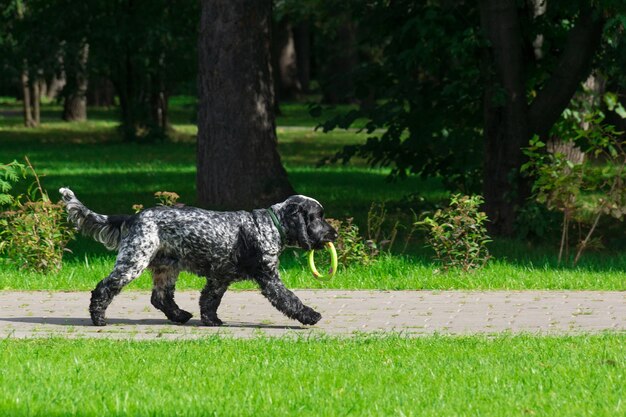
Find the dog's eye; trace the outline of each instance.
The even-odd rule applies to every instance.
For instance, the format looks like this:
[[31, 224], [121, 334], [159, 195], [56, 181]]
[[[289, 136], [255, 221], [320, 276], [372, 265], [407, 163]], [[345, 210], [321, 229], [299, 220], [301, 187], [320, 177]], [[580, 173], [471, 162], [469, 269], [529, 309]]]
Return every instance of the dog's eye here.
[[311, 212], [308, 216], [310, 222], [311, 221], [318, 219], [322, 219], [324, 215], [323, 212], [324, 211], [319, 211], [315, 212]]

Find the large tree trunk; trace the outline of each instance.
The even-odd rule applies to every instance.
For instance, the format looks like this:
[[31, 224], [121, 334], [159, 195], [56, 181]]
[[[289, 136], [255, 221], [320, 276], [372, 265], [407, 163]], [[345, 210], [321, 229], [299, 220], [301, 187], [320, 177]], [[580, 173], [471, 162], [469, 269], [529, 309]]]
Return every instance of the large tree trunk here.
[[270, 205], [294, 193], [278, 155], [273, 102], [274, 98], [270, 59], [271, 0], [202, 0], [202, 6], [199, 45], [199, 108], [198, 119], [197, 188], [199, 205], [223, 209], [250, 208]]
[[87, 96], [88, 80], [87, 67], [89, 52], [89, 43], [83, 42], [78, 52], [75, 63], [66, 71], [67, 77], [66, 94], [63, 112], [62, 119], [66, 121], [83, 121], [87, 119]]
[[[486, 55], [483, 71], [486, 81], [484, 108], [485, 161], [484, 186], [485, 209], [490, 219], [490, 232], [495, 235], [509, 236], [513, 233], [517, 209], [524, 203], [529, 191], [528, 184], [518, 175], [523, 159], [521, 148], [527, 144], [533, 133], [545, 138], [547, 134], [569, 103], [574, 93], [589, 73], [592, 60], [600, 44], [604, 21], [600, 14], [589, 6], [581, 10], [576, 23], [569, 33], [568, 38], [552, 75], [545, 83], [531, 104], [527, 105], [522, 55], [522, 36], [518, 19], [518, 12], [515, 0], [480, 0], [481, 23], [490, 45]], [[535, 56], [541, 58], [543, 39], [535, 38], [533, 44]], [[542, 12], [535, 8], [535, 13]]]
[[551, 77], [545, 84], [529, 108], [528, 118], [531, 132], [541, 136], [545, 136], [567, 106], [577, 89], [590, 73], [593, 59], [601, 43], [602, 32], [605, 21], [598, 11], [590, 7], [583, 7], [575, 25], [570, 31], [562, 53]]
[[485, 201], [485, 210], [490, 220], [490, 232], [497, 235], [509, 235], [513, 233], [516, 210], [523, 203], [525, 196], [524, 187], [520, 180], [519, 171], [523, 156], [521, 148], [527, 144], [529, 137], [525, 83], [523, 73], [522, 40], [515, 0], [484, 0], [480, 2], [481, 22], [491, 46], [486, 53], [486, 82], [484, 104], [484, 115], [485, 157], [483, 190]]

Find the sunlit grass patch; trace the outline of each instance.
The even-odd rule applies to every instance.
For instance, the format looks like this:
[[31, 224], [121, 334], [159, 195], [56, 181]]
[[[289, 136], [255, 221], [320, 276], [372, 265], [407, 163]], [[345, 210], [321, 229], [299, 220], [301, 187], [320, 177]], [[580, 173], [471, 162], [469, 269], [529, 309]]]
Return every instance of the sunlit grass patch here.
[[626, 335], [606, 334], [594, 336], [537, 337], [525, 335], [403, 338], [399, 336], [360, 336], [353, 338], [257, 338], [249, 340], [214, 337], [195, 341], [141, 342], [133, 341], [44, 339], [34, 340], [6, 339], [0, 342], [0, 361], [4, 364], [0, 375], [0, 412], [10, 416], [61, 415], [171, 416], [242, 415], [267, 416], [405, 415], [436, 416], [448, 415], [513, 416], [539, 415], [560, 416], [584, 415], [611, 416], [624, 415], [624, 372], [626, 361], [623, 351]]

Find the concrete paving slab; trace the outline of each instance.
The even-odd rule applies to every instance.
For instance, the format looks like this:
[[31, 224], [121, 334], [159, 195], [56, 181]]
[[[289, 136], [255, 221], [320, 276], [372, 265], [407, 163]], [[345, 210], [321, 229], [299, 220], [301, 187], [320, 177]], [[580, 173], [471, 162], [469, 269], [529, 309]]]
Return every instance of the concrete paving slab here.
[[217, 313], [226, 325], [218, 328], [203, 327], [199, 319], [199, 293], [190, 291], [177, 292], [176, 299], [180, 307], [193, 313], [194, 317], [185, 325], [172, 324], [150, 304], [150, 292], [128, 291], [117, 296], [107, 311], [108, 327], [92, 327], [88, 312], [90, 292], [22, 292], [0, 291], [0, 337], [32, 338], [49, 336], [139, 339], [194, 339], [216, 334], [236, 337], [317, 335], [352, 335], [360, 333], [399, 333], [410, 336], [435, 334], [478, 334], [508, 332], [515, 333], [524, 332], [542, 334], [570, 334], [605, 331], [626, 332], [626, 292], [594, 291], [366, 291], [294, 290], [296, 294], [307, 304], [321, 312], [324, 318], [315, 326], [304, 326], [283, 316], [257, 291], [228, 291]]

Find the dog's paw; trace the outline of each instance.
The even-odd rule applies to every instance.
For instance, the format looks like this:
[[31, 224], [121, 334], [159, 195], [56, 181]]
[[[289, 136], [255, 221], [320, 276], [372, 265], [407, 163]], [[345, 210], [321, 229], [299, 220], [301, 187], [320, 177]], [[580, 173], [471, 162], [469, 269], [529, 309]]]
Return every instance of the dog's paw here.
[[206, 326], [215, 327], [223, 325], [223, 322], [216, 316], [211, 316], [211, 317], [202, 315], [201, 318], [202, 323]]
[[299, 321], [303, 324], [308, 325], [315, 325], [322, 317], [322, 315], [314, 310], [307, 306], [304, 306], [304, 307], [300, 315]]
[[99, 326], [99, 327], [108, 325], [107, 324], [104, 315], [97, 314], [91, 313], [91, 319], [94, 326]]
[[179, 324], [183, 324], [187, 322], [191, 319], [193, 315], [190, 313], [184, 310], [179, 310], [167, 317], [171, 320], [171, 321]]

